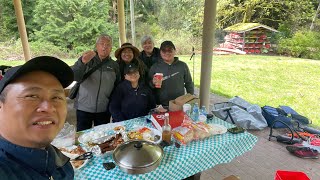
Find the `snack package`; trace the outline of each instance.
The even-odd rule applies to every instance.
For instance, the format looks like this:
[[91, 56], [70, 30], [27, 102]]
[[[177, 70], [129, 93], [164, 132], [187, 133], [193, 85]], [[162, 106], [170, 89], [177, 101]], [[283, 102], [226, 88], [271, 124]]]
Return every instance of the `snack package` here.
[[194, 132], [192, 128], [184, 127], [185, 126], [181, 126], [174, 128], [172, 131], [173, 137], [182, 144], [185, 145], [192, 141], [194, 136]]
[[194, 126], [195, 131], [194, 134], [194, 139], [196, 140], [200, 139], [200, 140], [210, 136], [213, 135], [213, 131], [212, 127], [207, 124], [203, 122], [197, 122], [199, 123], [195, 123]]

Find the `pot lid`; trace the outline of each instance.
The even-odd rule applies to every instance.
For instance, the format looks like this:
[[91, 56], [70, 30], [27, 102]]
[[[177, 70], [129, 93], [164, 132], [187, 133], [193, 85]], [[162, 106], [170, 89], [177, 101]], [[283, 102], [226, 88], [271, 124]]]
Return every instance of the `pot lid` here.
[[145, 168], [151, 166], [156, 163], [162, 160], [163, 156], [163, 151], [162, 147], [151, 142], [145, 141], [135, 140], [133, 141], [129, 141], [122, 144], [115, 149], [113, 153], [113, 158], [114, 160], [118, 165], [128, 169]]

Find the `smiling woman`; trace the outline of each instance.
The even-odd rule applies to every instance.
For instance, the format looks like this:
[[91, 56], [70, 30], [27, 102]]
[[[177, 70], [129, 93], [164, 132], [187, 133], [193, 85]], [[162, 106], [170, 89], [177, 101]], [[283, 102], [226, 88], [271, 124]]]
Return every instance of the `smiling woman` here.
[[138, 49], [130, 43], [123, 43], [122, 46], [115, 51], [115, 57], [117, 58], [117, 62], [119, 65], [120, 66], [121, 78], [123, 80], [125, 79], [125, 75], [124, 70], [126, 65], [130, 63], [131, 63], [138, 67], [138, 69], [140, 76], [140, 82], [146, 82], [147, 84], [147, 77], [146, 79], [147, 73], [147, 66], [138, 58], [139, 54], [140, 53]]

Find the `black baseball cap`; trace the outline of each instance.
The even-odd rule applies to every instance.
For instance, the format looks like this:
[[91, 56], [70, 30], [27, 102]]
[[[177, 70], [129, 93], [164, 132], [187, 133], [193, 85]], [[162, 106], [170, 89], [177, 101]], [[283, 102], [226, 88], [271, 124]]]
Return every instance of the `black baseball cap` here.
[[68, 87], [73, 81], [74, 79], [74, 75], [72, 69], [63, 61], [57, 58], [49, 56], [40, 56], [32, 59], [26, 62], [25, 64], [18, 66], [13, 67], [6, 71], [5, 75], [4, 76], [0, 81], [0, 93], [2, 92], [4, 88], [14, 80], [23, 75], [30, 72], [35, 71], [44, 71], [49, 73], [53, 75], [57, 78], [64, 88]]
[[130, 63], [126, 65], [124, 69], [124, 74], [127, 74], [139, 71], [137, 66], [135, 64], [131, 63]]
[[163, 49], [168, 48], [176, 50], [175, 46], [172, 41], [165, 41], [161, 43], [160, 50], [165, 50]]

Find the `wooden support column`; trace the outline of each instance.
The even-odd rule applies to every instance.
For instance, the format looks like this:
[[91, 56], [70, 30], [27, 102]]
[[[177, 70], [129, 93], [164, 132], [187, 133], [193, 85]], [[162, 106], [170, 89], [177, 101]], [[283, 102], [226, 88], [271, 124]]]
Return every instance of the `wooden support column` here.
[[136, 41], [135, 26], [135, 20], [134, 5], [134, 0], [130, 0], [130, 9], [131, 25], [131, 29], [132, 39], [132, 43], [135, 47], [136, 45]]
[[15, 11], [16, 16], [17, 20], [18, 28], [20, 36], [21, 41], [22, 43], [23, 51], [25, 59], [25, 61], [27, 61], [31, 59], [31, 55], [29, 45], [28, 40], [25, 23], [22, 8], [21, 1], [19, 0], [13, 0]]
[[211, 77], [212, 67], [213, 45], [215, 24], [216, 22], [216, 14], [217, 0], [205, 0], [204, 13], [203, 29], [202, 50], [201, 70], [200, 85], [200, 102], [201, 106], [206, 106], [207, 110], [209, 110], [210, 98]]
[[124, 0], [118, 0], [117, 2], [118, 18], [118, 22], [120, 37], [120, 45], [126, 42], [127, 42], [126, 36], [125, 23], [124, 6]]

